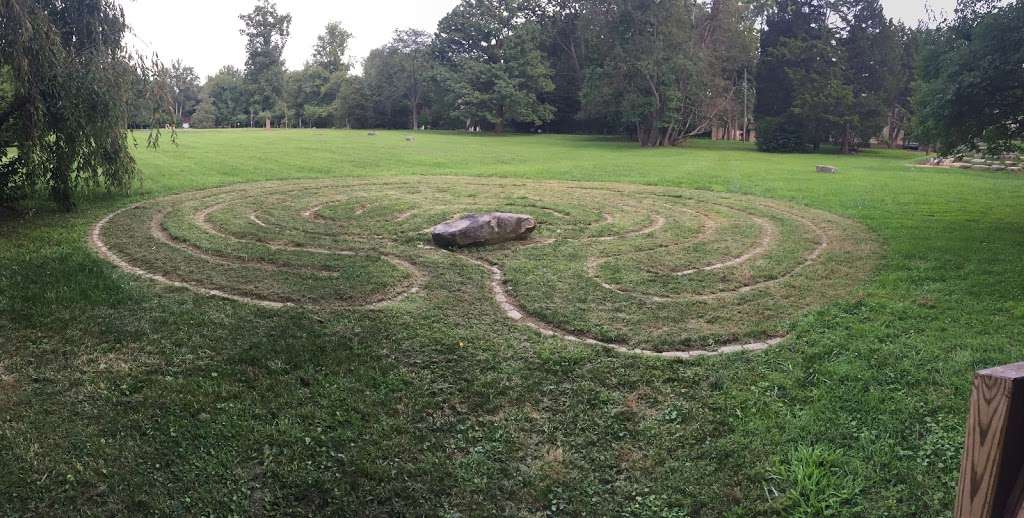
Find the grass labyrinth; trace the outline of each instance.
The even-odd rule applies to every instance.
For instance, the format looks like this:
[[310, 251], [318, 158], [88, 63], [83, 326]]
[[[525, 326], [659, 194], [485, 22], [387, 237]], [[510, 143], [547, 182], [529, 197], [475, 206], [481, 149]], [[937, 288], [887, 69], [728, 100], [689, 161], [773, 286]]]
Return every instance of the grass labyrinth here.
[[[378, 180], [335, 180], [256, 183], [191, 192], [148, 201], [110, 215], [93, 228], [92, 242], [108, 260], [133, 273], [205, 294], [270, 307], [299, 306], [318, 312], [377, 310], [386, 306], [447, 303], [459, 311], [485, 311], [530, 327], [543, 334], [617, 348], [680, 357], [767, 347], [786, 335], [794, 320], [808, 311], [849, 296], [875, 268], [880, 248], [873, 235], [858, 223], [824, 212], [778, 201], [736, 194], [620, 185], [434, 177]], [[447, 252], [429, 246], [429, 227], [460, 214], [489, 211], [527, 213], [539, 221], [538, 230], [526, 241]], [[472, 293], [490, 292], [490, 307], [482, 307]]]

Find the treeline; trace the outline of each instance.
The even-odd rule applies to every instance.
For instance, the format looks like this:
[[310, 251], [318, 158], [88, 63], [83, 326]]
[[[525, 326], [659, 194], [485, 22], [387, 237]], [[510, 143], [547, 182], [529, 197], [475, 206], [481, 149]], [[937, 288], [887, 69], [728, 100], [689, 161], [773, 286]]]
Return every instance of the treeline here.
[[[200, 86], [194, 71], [177, 62], [165, 72], [178, 119], [190, 119], [193, 127], [278, 127], [425, 128], [506, 131], [575, 132], [628, 135], [644, 146], [672, 146], [711, 132], [748, 141], [755, 136], [762, 151], [797, 152], [834, 144], [846, 153], [876, 141], [886, 145], [913, 140], [947, 149], [984, 140], [1009, 142], [1021, 124], [1006, 113], [1016, 113], [1011, 105], [1000, 108], [1001, 117], [986, 117], [985, 103], [1006, 97], [1020, 77], [1020, 25], [1015, 25], [1023, 1], [959, 0], [955, 18], [935, 26], [909, 27], [885, 16], [880, 0], [464, 0], [442, 19], [433, 34], [411, 29], [397, 31], [389, 43], [370, 52], [356, 75], [344, 58], [352, 35], [337, 22], [328, 24], [304, 68], [287, 71], [281, 56], [289, 36], [291, 17], [266, 0], [240, 18], [247, 41], [245, 70], [226, 66]], [[987, 74], [982, 63], [1002, 63], [1003, 74]], [[152, 113], [142, 112], [139, 120], [152, 120]], [[993, 60], [976, 59], [980, 52]]]
[[336, 23], [329, 24], [303, 69], [286, 71], [281, 56], [288, 39], [291, 17], [266, 0], [241, 18], [248, 41], [245, 70], [224, 67], [201, 86], [188, 74], [173, 74], [174, 89], [187, 107], [181, 114], [195, 127], [263, 126], [268, 120], [275, 127], [428, 128], [609, 133], [631, 134], [646, 146], [671, 145], [709, 131], [715, 124], [743, 129], [752, 118], [759, 20], [763, 19], [766, 2], [666, 0], [464, 0], [440, 21], [434, 34], [410, 29], [396, 32], [388, 44], [369, 53], [359, 75], [353, 74], [343, 59], [351, 35]]

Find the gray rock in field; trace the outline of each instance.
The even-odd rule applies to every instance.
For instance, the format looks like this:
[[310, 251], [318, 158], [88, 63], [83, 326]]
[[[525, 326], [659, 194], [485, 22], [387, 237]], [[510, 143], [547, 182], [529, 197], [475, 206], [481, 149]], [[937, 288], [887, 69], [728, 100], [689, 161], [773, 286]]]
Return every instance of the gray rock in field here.
[[988, 161], [984, 159], [979, 158], [975, 158], [968, 161], [973, 165], [987, 165]]
[[1003, 171], [1007, 169], [1007, 167], [1002, 165], [994, 165], [990, 166], [990, 171]]
[[959, 163], [953, 164], [955, 168], [956, 167], [957, 167], [961, 169], [971, 169], [972, 165], [969, 163], [963, 162], [965, 163]]
[[972, 170], [987, 171], [991, 171], [990, 166], [986, 165], [982, 165], [978, 164], [980, 165], [972, 165], [971, 168]]
[[816, 168], [816, 172], [821, 173], [834, 174], [838, 173], [838, 169], [832, 166], [818, 165]]
[[1022, 167], [1016, 166], [1011, 166], [1013, 167], [1008, 167], [1007, 170], [1009, 172], [1017, 173], [1022, 171]]
[[437, 245], [444, 248], [463, 247], [472, 245], [495, 244], [525, 238], [536, 229], [536, 222], [530, 215], [505, 213], [485, 213], [483, 214], [471, 214], [439, 224], [431, 228], [432, 241]]
[[411, 136], [408, 136], [404, 139], [408, 142], [415, 142], [415, 137]]
[[366, 134], [369, 136], [375, 136], [377, 135], [375, 131], [370, 131]]

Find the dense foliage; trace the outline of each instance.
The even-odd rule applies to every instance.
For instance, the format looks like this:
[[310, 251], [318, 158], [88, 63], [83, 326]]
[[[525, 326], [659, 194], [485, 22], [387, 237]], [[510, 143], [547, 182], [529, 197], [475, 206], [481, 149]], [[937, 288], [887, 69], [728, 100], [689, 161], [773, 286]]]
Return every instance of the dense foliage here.
[[128, 188], [136, 175], [136, 166], [130, 151], [127, 131], [129, 112], [144, 99], [150, 99], [154, 92], [138, 85], [152, 84], [154, 76], [168, 73], [163, 67], [149, 67], [130, 57], [122, 42], [127, 28], [121, 8], [112, 0], [69, 2], [42, 0], [0, 0], [0, 204], [25, 197], [38, 188], [46, 188], [54, 200], [65, 210], [73, 208], [73, 192], [82, 187]]
[[[280, 126], [419, 128], [423, 127], [503, 131], [507, 127], [522, 130], [578, 131], [629, 134], [645, 145], [674, 145], [691, 136], [708, 133], [716, 124], [744, 128], [752, 122], [743, 100], [753, 103], [753, 69], [756, 56], [757, 21], [764, 11], [763, 2], [664, 0], [464, 0], [439, 22], [435, 35], [415, 30], [397, 30], [392, 41], [367, 55], [360, 75], [349, 75], [349, 64], [342, 61], [350, 34], [335, 22], [327, 26], [305, 67], [287, 73], [282, 94], [270, 93], [276, 102], [259, 102], [263, 113]], [[238, 113], [226, 114], [219, 106], [234, 106], [235, 90], [225, 88], [224, 71], [209, 79], [194, 125], [198, 127], [236, 126], [243, 117]], [[253, 94], [249, 73], [243, 78], [244, 96]], [[265, 3], [256, 7], [278, 15], [274, 4]]]
[[953, 20], [925, 33], [920, 56], [920, 80], [914, 95], [917, 110], [916, 125], [923, 138], [937, 145], [940, 151], [951, 152], [961, 148], [975, 149], [984, 144], [991, 153], [1020, 149], [1024, 136], [1024, 13], [1024, 1], [1017, 0], [1008, 4], [993, 6], [990, 2], [962, 1]]
[[907, 71], [912, 62], [908, 57], [910, 41], [907, 28], [885, 17], [879, 0], [777, 0], [766, 16], [765, 29], [762, 33], [757, 81], [759, 93], [755, 109], [758, 125], [758, 146], [765, 151], [799, 151], [817, 147], [826, 142], [834, 142], [847, 151], [870, 142], [888, 124], [892, 128], [888, 135], [893, 140], [905, 121], [907, 91], [911, 78]]
[[[263, 116], [284, 127], [321, 127], [446, 128], [453, 129], [582, 132], [629, 135], [644, 146], [677, 145], [691, 137], [712, 134], [747, 140], [757, 131], [759, 148], [766, 151], [802, 151], [832, 142], [848, 152], [877, 140], [889, 145], [906, 140], [911, 131], [911, 95], [921, 31], [887, 19], [879, 0], [463, 0], [440, 21], [434, 35], [415, 30], [397, 30], [391, 42], [370, 52], [357, 72], [345, 58], [350, 34], [336, 21], [327, 25], [305, 67], [285, 72], [279, 58], [287, 37], [289, 18], [266, 0], [243, 18], [249, 38], [247, 68], [241, 80], [229, 68], [208, 79], [193, 124], [198, 127], [261, 125]], [[994, 8], [990, 5], [975, 8], [976, 17]]]

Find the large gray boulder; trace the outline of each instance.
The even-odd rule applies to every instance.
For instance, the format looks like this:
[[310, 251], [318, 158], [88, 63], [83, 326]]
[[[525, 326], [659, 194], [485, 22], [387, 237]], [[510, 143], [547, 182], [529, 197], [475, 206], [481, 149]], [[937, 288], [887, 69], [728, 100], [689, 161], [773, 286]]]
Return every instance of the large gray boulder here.
[[500, 213], [485, 213], [483, 214], [470, 214], [434, 226], [431, 230], [432, 239], [436, 245], [444, 248], [461, 247], [476, 245], [496, 244], [509, 241], [523, 239], [535, 230], [536, 222], [531, 216], [522, 214]]
[[816, 168], [816, 172], [820, 173], [833, 174], [839, 173], [836, 167], [824, 165], [817, 165]]

